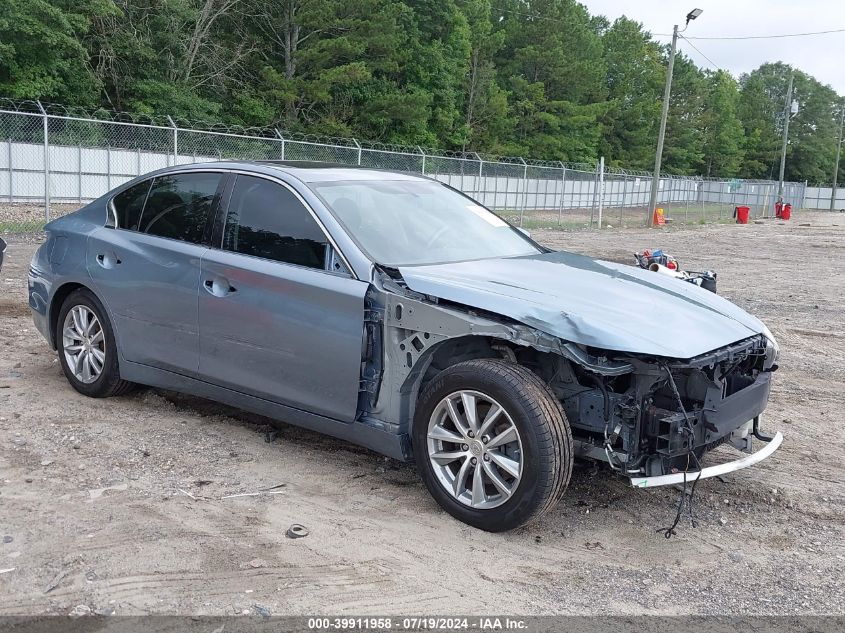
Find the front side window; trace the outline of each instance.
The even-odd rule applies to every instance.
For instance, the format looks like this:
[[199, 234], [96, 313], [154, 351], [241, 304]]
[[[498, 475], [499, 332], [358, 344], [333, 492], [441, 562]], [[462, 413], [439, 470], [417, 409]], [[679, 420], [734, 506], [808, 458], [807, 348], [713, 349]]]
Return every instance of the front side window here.
[[112, 199], [112, 206], [114, 214], [114, 223], [117, 228], [125, 229], [134, 231], [138, 230], [142, 212], [152, 180], [147, 180], [132, 186], [119, 194]]
[[416, 180], [393, 180], [375, 181], [351, 180], [314, 183], [312, 187], [363, 250], [376, 263], [393, 266], [441, 263], [536, 254], [542, 251], [521, 233], [490, 211], [463, 195], [437, 182]]
[[324, 233], [309, 212], [293, 193], [283, 186], [265, 179], [238, 175], [229, 203], [224, 232], [223, 249], [266, 259], [320, 269], [325, 269], [328, 243]]
[[201, 243], [207, 221], [212, 211], [214, 198], [222, 176], [220, 173], [183, 173], [179, 174], [159, 176], [154, 179], [140, 222], [140, 230], [147, 234], [194, 243]]

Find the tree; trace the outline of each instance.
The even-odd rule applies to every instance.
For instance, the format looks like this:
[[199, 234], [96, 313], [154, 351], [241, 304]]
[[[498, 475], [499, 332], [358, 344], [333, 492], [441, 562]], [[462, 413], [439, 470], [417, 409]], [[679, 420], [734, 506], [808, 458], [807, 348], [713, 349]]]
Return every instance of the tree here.
[[[538, 159], [591, 162], [603, 155], [611, 166], [648, 170], [652, 168], [668, 51], [631, 19], [593, 16], [577, 0], [124, 0], [6, 0], [0, 4], [0, 96], [42, 100], [230, 124], [275, 127], [292, 131], [369, 139], [385, 143], [514, 155]], [[791, 120], [785, 178], [829, 182], [833, 165], [840, 99], [828, 85], [782, 63], [765, 64], [736, 81], [726, 72], [705, 73], [683, 54], [677, 54], [664, 149], [664, 169], [669, 173], [772, 178], [777, 176], [788, 74], [794, 73], [794, 92], [801, 109]]]
[[468, 23], [470, 38], [470, 54], [463, 105], [465, 127], [463, 149], [481, 149], [495, 145], [504, 133], [507, 114], [507, 94], [498, 84], [494, 56], [504, 43], [505, 33], [500, 30], [495, 30], [491, 18], [491, 0], [465, 0], [462, 7]]
[[777, 178], [782, 145], [783, 115], [789, 75], [793, 74], [793, 99], [799, 106], [798, 113], [791, 116], [785, 173], [785, 180], [820, 182], [830, 181], [835, 155], [835, 141], [838, 128], [837, 116], [840, 98], [830, 87], [822, 84], [812, 77], [783, 63], [764, 64], [741, 78], [742, 89], [741, 112], [752, 159], [746, 167], [750, 173], [766, 178]]
[[799, 111], [792, 119], [789, 130], [790, 148], [786, 169], [785, 178], [792, 181], [829, 182], [832, 176], [832, 169], [835, 159], [835, 146], [838, 130], [838, 117], [840, 98], [830, 87], [822, 84], [814, 78], [801, 71], [796, 71], [794, 81], [794, 98], [799, 102]]
[[683, 175], [698, 175], [704, 156], [703, 119], [705, 94], [707, 85], [704, 73], [685, 55], [678, 53], [675, 59], [672, 88], [672, 93], [668, 115], [663, 157], [663, 168], [665, 172]]
[[746, 141], [746, 156], [743, 172], [747, 177], [766, 179], [777, 178], [777, 165], [781, 149], [781, 139], [777, 122], [782, 118], [783, 102], [787, 85], [783, 83], [783, 96], [777, 90], [777, 96], [780, 96], [780, 106], [775, 100], [776, 95], [767, 89], [766, 80], [756, 71], [740, 78], [741, 92], [738, 112], [743, 124]]
[[702, 115], [703, 131], [703, 161], [701, 167], [701, 173], [706, 176], [716, 175], [727, 177], [738, 175], [742, 166], [744, 137], [742, 125], [737, 113], [739, 100], [738, 84], [726, 71], [718, 70], [707, 77], [707, 91], [704, 100], [704, 110]]
[[466, 18], [453, 0], [416, 0], [408, 5], [413, 7], [414, 20], [409, 30], [410, 58], [404, 66], [399, 78], [399, 82], [414, 87], [419, 94], [429, 95], [430, 101], [428, 127], [430, 134], [420, 140], [428, 144], [438, 143], [438, 139], [444, 139], [449, 146], [461, 146], [466, 140], [460, 104], [464, 79], [467, 73], [471, 48], [469, 27]]
[[511, 138], [500, 146], [504, 152], [554, 160], [591, 161], [597, 158], [600, 131], [599, 118], [608, 108], [606, 102], [605, 71], [599, 30], [606, 22], [592, 20], [584, 7], [573, 0], [534, 0], [527, 2], [512, 0], [499, 10], [506, 39], [496, 58], [510, 95]]
[[89, 105], [98, 103], [100, 86], [87, 64], [88, 54], [80, 39], [89, 28], [91, 18], [112, 14], [115, 8], [106, 0], [84, 0], [80, 2], [35, 0], [5, 0], [0, 6], [0, 94], [13, 98], [42, 99], [74, 105]]
[[610, 107], [602, 119], [603, 127], [601, 151], [610, 165], [639, 169], [650, 169], [653, 165], [661, 105], [660, 97], [665, 79], [665, 70], [660, 48], [638, 22], [621, 17], [606, 31], [602, 39], [604, 47], [604, 59], [607, 70], [606, 83]]
[[111, 107], [149, 113], [167, 114], [194, 119], [214, 119], [220, 116], [222, 104], [233, 87], [232, 79], [250, 50], [251, 38], [246, 35], [236, 11], [242, 0], [164, 0], [158, 3], [147, 0], [115, 0], [115, 11], [94, 20], [91, 31], [85, 39], [92, 58], [92, 65], [104, 89], [104, 99]]
[[355, 57], [365, 51], [355, 43], [357, 14], [348, 15], [336, 3], [325, 0], [281, 0], [277, 2], [259, 2], [255, 4], [255, 23], [265, 42], [261, 55], [266, 65], [261, 72], [261, 80], [270, 102], [285, 113], [283, 117], [273, 116], [274, 121], [280, 119], [283, 126], [292, 130], [300, 127], [306, 112], [327, 98], [328, 83], [322, 72], [326, 69], [325, 59], [333, 53], [338, 57], [331, 60], [334, 70], [333, 77], [336, 81], [350, 72], [359, 79], [369, 77], [367, 70], [359, 66], [344, 68], [342, 61], [351, 51]]

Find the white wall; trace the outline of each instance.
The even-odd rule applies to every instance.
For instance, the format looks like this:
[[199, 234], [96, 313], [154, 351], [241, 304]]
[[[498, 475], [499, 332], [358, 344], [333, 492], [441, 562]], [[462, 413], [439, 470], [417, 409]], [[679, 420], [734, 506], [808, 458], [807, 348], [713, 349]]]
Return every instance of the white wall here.
[[[566, 171], [529, 167], [529, 177], [524, 180], [520, 175], [521, 166], [486, 163], [481, 167], [493, 171], [512, 170], [513, 176], [430, 174], [437, 161], [429, 161], [427, 173], [465, 192], [491, 208], [509, 210], [550, 210], [594, 207], [596, 185], [594, 173], [571, 170]], [[173, 154], [131, 150], [50, 145], [49, 150], [50, 186], [51, 202], [88, 202], [136, 176], [175, 163]], [[1, 141], [0, 146], [0, 201], [40, 203], [44, 198], [44, 145]], [[770, 207], [774, 204], [774, 183], [755, 184], [744, 182], [740, 191], [732, 192], [727, 181], [700, 181], [662, 178], [658, 201], [663, 204], [671, 202], [689, 204], [713, 203], [733, 206], [741, 204]], [[647, 177], [625, 177], [609, 176], [604, 185], [604, 207], [646, 207], [649, 202], [651, 179]], [[807, 188], [805, 207], [829, 209], [830, 188]], [[180, 156], [175, 160], [180, 164], [214, 161], [216, 156]], [[802, 186], [792, 185], [787, 191], [786, 200], [798, 205]], [[379, 167], [378, 154], [368, 152], [367, 162]], [[840, 190], [839, 207], [845, 208], [845, 190]], [[385, 153], [385, 168], [391, 157]]]

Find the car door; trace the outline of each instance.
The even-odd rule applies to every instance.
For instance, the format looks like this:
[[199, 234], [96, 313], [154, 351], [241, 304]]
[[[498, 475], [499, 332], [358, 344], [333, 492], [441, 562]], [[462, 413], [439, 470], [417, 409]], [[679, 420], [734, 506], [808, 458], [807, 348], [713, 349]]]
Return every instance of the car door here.
[[200, 346], [200, 374], [204, 379], [235, 390], [339, 420], [352, 421], [357, 413], [366, 283], [355, 279], [347, 267], [341, 264], [322, 227], [297, 193], [281, 181], [249, 175], [237, 175], [231, 188], [219, 248], [212, 248], [202, 257], [199, 308]]
[[104, 299], [113, 317], [119, 348], [125, 360], [195, 376], [199, 362], [199, 342], [197, 312], [201, 257], [206, 250], [213, 214], [224, 172], [166, 173], [134, 186], [115, 196], [110, 205], [112, 227], [102, 227], [90, 236], [87, 251], [87, 268], [96, 288]]

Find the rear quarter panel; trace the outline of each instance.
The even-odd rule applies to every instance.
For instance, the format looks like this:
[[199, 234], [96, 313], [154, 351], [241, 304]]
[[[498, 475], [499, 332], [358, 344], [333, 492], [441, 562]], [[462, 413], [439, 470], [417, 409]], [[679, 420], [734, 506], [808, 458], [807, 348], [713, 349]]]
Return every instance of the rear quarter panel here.
[[28, 300], [36, 327], [54, 348], [56, 343], [52, 334], [50, 325], [61, 303], [54, 301], [56, 294], [69, 284], [77, 284], [89, 288], [101, 301], [108, 311], [108, 307], [94, 287], [85, 266], [88, 238], [90, 234], [105, 223], [107, 197], [102, 197], [76, 212], [48, 223], [45, 228], [46, 240], [36, 251], [31, 261], [28, 280]]

